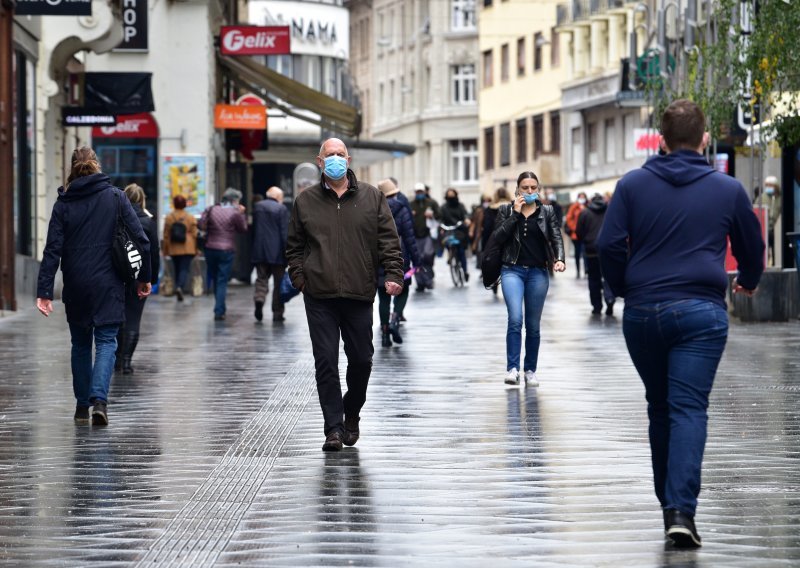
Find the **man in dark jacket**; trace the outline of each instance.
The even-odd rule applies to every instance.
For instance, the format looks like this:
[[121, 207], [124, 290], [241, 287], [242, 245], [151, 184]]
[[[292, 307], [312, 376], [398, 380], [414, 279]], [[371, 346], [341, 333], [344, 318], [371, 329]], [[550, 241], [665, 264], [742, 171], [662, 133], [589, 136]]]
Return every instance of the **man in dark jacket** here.
[[709, 395], [727, 337], [728, 323], [725, 299], [728, 281], [724, 266], [728, 237], [739, 268], [732, 291], [753, 295], [762, 273], [764, 246], [759, 224], [744, 188], [737, 180], [712, 169], [701, 154], [708, 142], [703, 111], [693, 102], [678, 99], [667, 108], [662, 116], [660, 146], [666, 155], [650, 157], [644, 166], [625, 175], [618, 183], [597, 242], [603, 272], [616, 296], [625, 296], [623, 330], [630, 355], [645, 387], [650, 423], [649, 433], [656, 494], [662, 506], [666, 535], [677, 547], [697, 547], [702, 543], [693, 522], [700, 488], [702, 458], [705, 444]]
[[604, 198], [599, 194], [595, 194], [586, 209], [580, 213], [576, 227], [576, 233], [579, 239], [584, 242], [584, 247], [590, 299], [593, 308], [592, 315], [601, 315], [602, 307], [602, 300], [605, 299], [606, 307], [606, 315], [612, 316], [615, 297], [607, 282], [603, 279], [596, 244], [597, 237], [601, 229], [607, 208], [607, 204]]
[[[375, 187], [358, 181], [348, 166], [351, 160], [344, 142], [331, 137], [322, 144], [316, 161], [323, 172], [320, 183], [309, 187], [297, 196], [291, 215], [287, 247], [288, 269], [294, 287], [303, 292], [316, 370], [317, 389], [323, 414], [326, 439], [322, 449], [326, 451], [339, 451], [343, 444], [354, 445], [359, 437], [360, 411], [365, 402], [374, 349], [372, 343], [373, 306], [378, 268], [383, 267], [385, 274], [384, 288], [389, 295], [397, 296], [403, 290], [403, 260], [398, 236], [390, 209], [383, 194]], [[342, 397], [338, 367], [339, 338], [341, 334], [348, 361], [346, 379], [348, 392]]]
[[441, 218], [439, 206], [437, 202], [427, 194], [425, 184], [417, 182], [414, 187], [416, 197], [410, 204], [418, 250], [421, 256], [422, 265], [416, 275], [417, 283], [417, 291], [421, 292], [428, 288], [433, 289], [433, 268], [436, 246], [428, 223], [434, 223]]
[[283, 204], [283, 192], [280, 188], [272, 186], [267, 190], [265, 199], [255, 204], [253, 208], [253, 217], [254, 237], [252, 251], [252, 262], [256, 265], [257, 274], [254, 297], [255, 309], [255, 318], [260, 322], [263, 317], [263, 306], [269, 290], [268, 284], [269, 276], [273, 277], [273, 288], [272, 305], [273, 321], [279, 322], [284, 321], [284, 306], [280, 297], [280, 283], [284, 276], [286, 264], [285, 254], [288, 230], [289, 212]]

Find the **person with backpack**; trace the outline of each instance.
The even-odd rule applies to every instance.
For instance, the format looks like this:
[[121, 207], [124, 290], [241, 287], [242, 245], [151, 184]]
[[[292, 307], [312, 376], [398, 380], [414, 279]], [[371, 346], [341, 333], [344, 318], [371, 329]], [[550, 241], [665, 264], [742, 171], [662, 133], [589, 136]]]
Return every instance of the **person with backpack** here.
[[166, 217], [163, 235], [163, 254], [170, 257], [173, 263], [175, 279], [175, 294], [178, 302], [184, 300], [183, 294], [192, 261], [198, 252], [197, 239], [198, 232], [197, 221], [194, 216], [184, 210], [187, 204], [186, 198], [182, 195], [176, 195], [173, 199], [173, 211]]

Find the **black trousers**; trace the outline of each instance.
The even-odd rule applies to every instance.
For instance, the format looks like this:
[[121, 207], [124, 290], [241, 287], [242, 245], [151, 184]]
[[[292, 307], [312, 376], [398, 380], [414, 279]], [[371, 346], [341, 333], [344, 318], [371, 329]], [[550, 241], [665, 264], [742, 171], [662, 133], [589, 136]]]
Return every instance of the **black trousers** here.
[[[315, 299], [304, 293], [304, 299], [315, 364], [318, 395], [324, 418], [324, 431], [326, 436], [335, 431], [344, 432], [343, 415], [357, 417], [366, 400], [366, 391], [372, 368], [373, 346], [373, 302], [341, 298], [327, 299]], [[340, 334], [344, 344], [344, 350], [348, 361], [346, 374], [347, 392], [342, 396], [338, 363]]]
[[595, 311], [601, 311], [603, 304], [603, 299], [609, 305], [615, 303], [615, 298], [610, 288], [602, 276], [599, 257], [594, 256], [592, 257], [586, 257], [586, 270], [588, 278], [588, 282], [590, 301]]

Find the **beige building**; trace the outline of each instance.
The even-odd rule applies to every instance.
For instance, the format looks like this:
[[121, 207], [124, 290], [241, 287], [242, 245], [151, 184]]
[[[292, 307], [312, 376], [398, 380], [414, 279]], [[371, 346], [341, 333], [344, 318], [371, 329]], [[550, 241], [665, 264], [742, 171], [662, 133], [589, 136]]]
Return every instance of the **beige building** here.
[[558, 5], [544, 0], [484, 0], [480, 13], [479, 45], [481, 54], [479, 111], [480, 137], [480, 188], [483, 193], [490, 194], [499, 186], [514, 189], [519, 172], [533, 170], [539, 177], [542, 185], [558, 187], [562, 184], [561, 85], [567, 78], [567, 68], [562, 56], [566, 39], [556, 32]]
[[457, 187], [466, 205], [478, 200], [478, 106], [477, 101], [478, 33], [475, 0], [355, 0], [348, 3], [351, 20], [351, 70], [362, 99], [364, 122], [363, 136], [372, 140], [413, 145], [416, 149], [412, 155], [384, 161], [356, 172], [365, 180], [375, 183], [383, 177], [394, 176], [399, 180], [401, 190], [410, 195], [415, 181], [428, 184], [434, 197], [439, 200], [447, 187]]

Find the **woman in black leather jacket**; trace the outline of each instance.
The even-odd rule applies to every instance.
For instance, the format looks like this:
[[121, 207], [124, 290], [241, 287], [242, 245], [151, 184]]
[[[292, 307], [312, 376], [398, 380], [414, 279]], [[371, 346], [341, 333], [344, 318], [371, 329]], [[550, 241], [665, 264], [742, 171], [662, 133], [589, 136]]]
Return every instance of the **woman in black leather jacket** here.
[[502, 289], [508, 312], [508, 322], [506, 338], [507, 350], [507, 372], [505, 384], [520, 385], [520, 362], [524, 304], [525, 342], [524, 375], [525, 383], [531, 386], [538, 386], [536, 374], [540, 341], [540, 321], [549, 285], [549, 269], [559, 272], [565, 271], [565, 254], [559, 223], [552, 206], [542, 204], [539, 198], [539, 180], [535, 173], [527, 171], [518, 176], [514, 203], [500, 207], [495, 225], [495, 240], [503, 247], [501, 281]]

